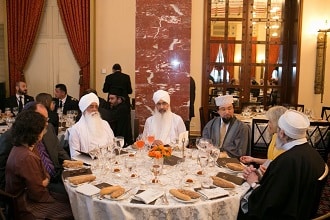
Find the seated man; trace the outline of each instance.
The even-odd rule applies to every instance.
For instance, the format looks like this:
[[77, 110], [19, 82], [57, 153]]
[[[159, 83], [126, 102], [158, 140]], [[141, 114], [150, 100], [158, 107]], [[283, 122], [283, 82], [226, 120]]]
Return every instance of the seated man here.
[[78, 100], [74, 98], [67, 94], [67, 88], [65, 84], [57, 84], [55, 87], [55, 100], [54, 98], [55, 104], [55, 108], [54, 110], [56, 113], [59, 108], [62, 110], [63, 114], [67, 114], [67, 111], [70, 110], [78, 110], [79, 112], [78, 101]]
[[297, 111], [291, 110], [287, 110], [280, 118], [278, 122], [277, 141], [278, 145], [285, 151], [271, 162], [262, 178], [260, 182], [255, 168], [251, 166], [245, 170], [243, 175], [252, 188], [252, 190], [246, 194], [241, 202], [241, 211], [238, 219], [311, 219], [314, 198], [318, 197], [316, 188], [318, 179], [325, 172], [325, 165], [324, 161], [317, 151], [310, 146], [306, 138], [306, 131], [309, 126], [309, 119], [303, 114]]
[[143, 133], [143, 137], [146, 137], [152, 133], [155, 137], [155, 144], [159, 145], [160, 144], [170, 144], [172, 140], [177, 139], [180, 133], [185, 132], [186, 130], [185, 124], [180, 116], [172, 112], [170, 106], [170, 97], [167, 91], [161, 90], [157, 90], [153, 95], [153, 100], [155, 103], [155, 110], [153, 115], [146, 119]]
[[[55, 133], [54, 127], [49, 122], [47, 126], [47, 131], [43, 137], [42, 142], [41, 140], [42, 146], [39, 143], [36, 148], [40, 154], [42, 152], [49, 162], [51, 169], [46, 169], [49, 173], [51, 178], [48, 187], [50, 191], [66, 194], [61, 177], [62, 171], [63, 170], [62, 166], [63, 160], [68, 160], [70, 158], [64, 149], [59, 145], [59, 141]], [[5, 170], [7, 159], [12, 148], [13, 148], [12, 141], [13, 140], [12, 133], [12, 129], [10, 129], [0, 136], [0, 188], [4, 190], [5, 184]], [[24, 107], [23, 111], [34, 111], [39, 113], [48, 119], [48, 113], [46, 108], [42, 104], [35, 102], [31, 102]]]
[[123, 96], [124, 94], [122, 89], [117, 87], [111, 87], [109, 90], [109, 98], [108, 98], [110, 105], [110, 116], [113, 120], [111, 125], [114, 132], [115, 136], [123, 136], [125, 140], [125, 142], [124, 146], [132, 145], [133, 141], [132, 135], [130, 107], [126, 104], [126, 100]]
[[71, 157], [73, 157], [79, 154], [79, 152], [88, 153], [93, 150], [100, 146], [111, 145], [113, 142], [114, 136], [113, 132], [108, 123], [104, 120], [102, 120], [98, 110], [99, 102], [98, 96], [93, 93], [89, 93], [81, 97], [79, 103], [79, 107], [82, 113], [82, 115], [78, 122], [69, 129], [69, 142]]
[[238, 158], [243, 155], [249, 155], [250, 143], [250, 128], [245, 124], [236, 118], [234, 115], [233, 96], [231, 95], [226, 95], [224, 96], [219, 96], [215, 98], [216, 103], [217, 107], [217, 111], [220, 117], [216, 117], [209, 121], [204, 128], [202, 134], [203, 138], [211, 139], [213, 144], [218, 147], [223, 151], [229, 156]]
[[26, 104], [31, 101], [34, 101], [34, 98], [31, 96], [27, 95], [27, 86], [26, 82], [20, 81], [16, 83], [16, 94], [7, 98], [5, 103], [5, 107], [7, 107], [11, 108], [11, 111], [13, 111], [13, 107], [18, 107], [19, 112], [21, 112], [21, 111]]

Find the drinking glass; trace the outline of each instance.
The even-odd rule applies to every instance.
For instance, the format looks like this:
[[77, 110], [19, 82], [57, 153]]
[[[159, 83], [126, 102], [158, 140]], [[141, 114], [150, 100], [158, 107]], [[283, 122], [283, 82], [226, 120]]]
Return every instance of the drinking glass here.
[[142, 135], [141, 134], [137, 137], [136, 142], [136, 144], [135, 142], [137, 149], [138, 147], [139, 155], [143, 154], [142, 153], [142, 149], [144, 148], [145, 144], [145, 142]]
[[[129, 156], [125, 158], [125, 166], [128, 172], [127, 174], [128, 178], [133, 178], [133, 168], [137, 166], [136, 165], [135, 157], [129, 157]], [[136, 177], [136, 174], [135, 175]]]
[[155, 140], [155, 138], [154, 134], [148, 134], [147, 139], [149, 146], [150, 149], [152, 145], [152, 144]]
[[15, 121], [15, 118], [9, 117], [6, 118], [6, 123], [8, 126], [9, 129]]
[[154, 176], [154, 180], [153, 178], [152, 183], [160, 183], [159, 177], [162, 171], [162, 164], [160, 163], [156, 160], [154, 160], [154, 163], [152, 165], [152, 172]]
[[16, 117], [19, 112], [19, 111], [18, 107], [13, 107], [13, 112], [15, 116]]
[[5, 108], [5, 112], [4, 112], [6, 116], [7, 117], [11, 117], [11, 109], [9, 108]]
[[123, 148], [124, 144], [124, 137], [120, 136], [116, 136], [118, 137], [115, 137], [115, 145], [117, 148], [119, 152], [118, 151], [118, 156], [120, 156], [122, 148]]
[[205, 168], [208, 164], [209, 156], [207, 152], [200, 150], [198, 156], [197, 161], [200, 166], [201, 166], [203, 176], [205, 173]]
[[212, 163], [211, 161], [210, 166], [215, 166], [215, 165], [220, 154], [220, 149], [214, 147], [214, 148], [211, 149], [210, 153], [211, 159], [212, 157]]

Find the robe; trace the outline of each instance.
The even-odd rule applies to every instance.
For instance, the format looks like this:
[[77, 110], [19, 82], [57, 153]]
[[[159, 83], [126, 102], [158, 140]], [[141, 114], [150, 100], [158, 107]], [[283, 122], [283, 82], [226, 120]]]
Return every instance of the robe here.
[[[230, 123], [225, 136], [221, 150], [225, 151], [230, 157], [235, 157], [239, 158], [241, 156], [246, 155], [250, 155], [250, 144], [251, 140], [250, 138], [251, 134], [249, 126], [234, 117]], [[213, 145], [219, 147], [220, 145], [220, 133], [221, 121], [222, 123], [221, 117], [215, 117], [207, 123], [203, 130], [202, 135], [203, 138], [207, 138], [212, 140]]]
[[324, 161], [317, 151], [314, 149], [306, 142], [305, 144], [297, 145], [278, 156], [269, 166], [260, 182], [260, 186], [253, 191], [249, 198], [247, 216], [251, 219], [297, 219], [301, 220], [306, 219], [310, 219], [314, 200], [317, 190], [317, 180], [323, 173], [325, 169], [325, 165]]

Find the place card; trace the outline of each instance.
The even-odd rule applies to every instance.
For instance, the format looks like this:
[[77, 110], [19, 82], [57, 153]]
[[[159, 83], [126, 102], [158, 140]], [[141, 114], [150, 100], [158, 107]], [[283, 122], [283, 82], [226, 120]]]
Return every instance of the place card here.
[[76, 190], [78, 192], [85, 195], [90, 196], [98, 194], [100, 192], [100, 188], [97, 187], [91, 184], [86, 183], [88, 184], [83, 184], [77, 187]]

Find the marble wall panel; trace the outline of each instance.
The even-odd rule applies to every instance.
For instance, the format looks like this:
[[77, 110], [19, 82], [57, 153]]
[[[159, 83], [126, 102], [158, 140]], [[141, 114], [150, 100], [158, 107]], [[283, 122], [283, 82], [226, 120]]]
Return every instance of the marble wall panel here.
[[135, 81], [136, 117], [139, 118], [140, 132], [142, 132], [146, 118], [152, 115], [155, 105], [152, 100], [153, 93], [159, 89], [163, 89], [169, 92], [171, 96], [171, 108], [173, 112], [181, 116], [185, 121], [189, 119], [189, 98], [190, 85], [189, 81], [190, 65], [191, 33], [191, 0], [180, 1], [178, 0], [136, 0], [136, 64]]

